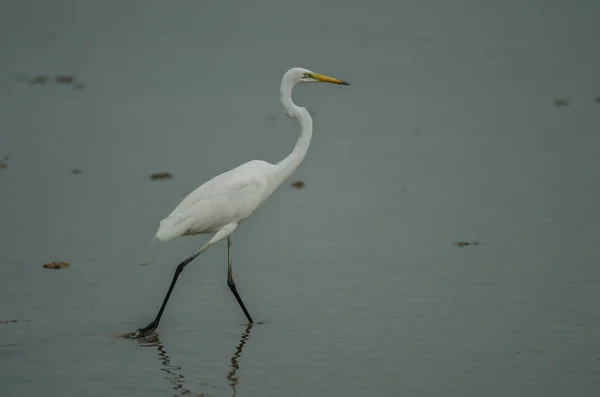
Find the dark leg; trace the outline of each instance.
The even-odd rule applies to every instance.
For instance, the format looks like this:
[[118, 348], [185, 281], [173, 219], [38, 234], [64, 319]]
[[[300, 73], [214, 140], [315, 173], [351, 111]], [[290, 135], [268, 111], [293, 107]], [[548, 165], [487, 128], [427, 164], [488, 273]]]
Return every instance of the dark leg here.
[[234, 295], [237, 301], [241, 307], [248, 320], [250, 324], [253, 324], [253, 320], [245, 306], [237, 290], [232, 274], [231, 246], [232, 245], [231, 236], [227, 236], [228, 248], [228, 274], [227, 283], [230, 289]]
[[176, 269], [171, 283], [167, 293], [156, 317], [152, 322], [145, 327], [137, 330], [135, 337], [137, 338], [146, 336], [149, 333], [154, 331], [158, 326], [163, 313], [167, 303], [173, 290], [177, 280], [180, 274], [187, 265], [194, 259], [207, 249], [211, 244], [209, 243], [204, 246], [197, 252], [179, 264]]

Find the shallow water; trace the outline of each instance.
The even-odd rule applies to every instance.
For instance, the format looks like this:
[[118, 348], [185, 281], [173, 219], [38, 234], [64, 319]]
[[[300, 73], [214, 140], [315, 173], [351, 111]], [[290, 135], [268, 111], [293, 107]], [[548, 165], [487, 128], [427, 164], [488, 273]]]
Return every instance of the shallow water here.
[[[2, 396], [130, 396], [431, 395], [458, 396], [597, 396], [600, 392], [600, 254], [597, 248], [600, 201], [598, 178], [600, 147], [600, 52], [594, 50], [600, 33], [598, 1], [526, 3], [515, 1], [340, 2], [200, 2], [88, 3], [61, 1], [3, 2], [0, 13], [0, 99], [0, 198], [1, 240], [0, 317], [0, 332], [0, 374]], [[185, 270], [160, 325], [158, 341], [141, 343], [117, 337], [147, 324], [156, 312], [177, 263], [200, 247], [206, 237], [184, 238], [167, 243], [150, 243], [159, 221], [184, 194], [212, 176], [253, 158], [275, 162], [287, 154], [296, 140], [296, 127], [281, 113], [277, 92], [281, 74], [294, 65], [348, 80], [352, 86], [299, 86], [293, 98], [313, 111], [316, 131], [307, 157], [295, 175], [234, 234], [234, 275], [241, 294], [258, 324], [249, 328], [226, 284], [226, 243], [211, 248]], [[41, 268], [44, 263], [65, 260], [72, 266], [58, 271]], [[170, 171], [173, 179], [151, 180], [149, 174]], [[55, 81], [57, 75], [73, 76], [74, 82]], [[452, 243], [462, 241], [482, 243], [461, 248]], [[301, 190], [289, 186], [296, 179], [306, 182]]]

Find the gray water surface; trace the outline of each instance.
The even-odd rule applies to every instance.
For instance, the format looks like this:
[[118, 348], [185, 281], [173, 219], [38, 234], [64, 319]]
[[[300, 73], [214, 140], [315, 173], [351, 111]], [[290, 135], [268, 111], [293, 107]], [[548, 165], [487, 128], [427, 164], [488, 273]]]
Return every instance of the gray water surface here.
[[[6, 165], [0, 169], [0, 320], [18, 320], [0, 324], [0, 388], [2, 396], [445, 396], [600, 396], [600, 274], [598, 242], [600, 217], [600, 100], [599, 1], [353, 1], [91, 2], [59, 1], [4, 1], [0, 7], [0, 161]], [[166, 243], [150, 243], [160, 220], [180, 198], [211, 177], [254, 158], [275, 162], [288, 155], [297, 137], [297, 127], [281, 113], [277, 88], [284, 72], [295, 65], [349, 81], [352, 86], [312, 85], [297, 87], [293, 99], [313, 112], [316, 132], [302, 167], [233, 236], [233, 265], [237, 286], [257, 324], [250, 328], [226, 285], [226, 243], [216, 244], [184, 270], [162, 322], [158, 341], [141, 343], [117, 337], [147, 324], [154, 317], [176, 264], [199, 248], [209, 237], [186, 237]], [[52, 261], [69, 261], [70, 268], [49, 271], [41, 266]], [[170, 171], [173, 179], [151, 180], [149, 174]], [[56, 75], [73, 76], [74, 82], [55, 82]], [[301, 190], [289, 186], [296, 179], [306, 182]], [[460, 248], [457, 241], [481, 243]]]

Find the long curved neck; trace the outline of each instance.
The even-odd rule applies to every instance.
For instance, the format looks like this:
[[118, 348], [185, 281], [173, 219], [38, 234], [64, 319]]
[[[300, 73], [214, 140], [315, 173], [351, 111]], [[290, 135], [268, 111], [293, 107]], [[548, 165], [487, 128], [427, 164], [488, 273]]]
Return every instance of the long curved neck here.
[[313, 129], [312, 118], [306, 109], [295, 105], [292, 100], [291, 96], [291, 92], [294, 86], [294, 83], [283, 81], [280, 90], [280, 100], [283, 107], [284, 111], [288, 117], [296, 121], [300, 127], [300, 135], [294, 148], [290, 154], [277, 164], [276, 178], [278, 185], [291, 176], [301, 163], [306, 155], [312, 136]]

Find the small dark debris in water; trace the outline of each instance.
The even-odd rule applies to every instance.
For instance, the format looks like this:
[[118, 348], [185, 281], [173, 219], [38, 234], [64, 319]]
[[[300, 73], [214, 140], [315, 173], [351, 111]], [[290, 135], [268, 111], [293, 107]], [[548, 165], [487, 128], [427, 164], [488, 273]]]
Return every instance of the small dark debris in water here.
[[9, 157], [10, 156], [6, 155], [2, 158], [7, 161], [9, 160]]
[[171, 179], [173, 176], [171, 173], [167, 172], [160, 172], [158, 173], [154, 173], [150, 175], [150, 179], [153, 180]]
[[273, 114], [271, 114], [267, 116], [268, 121], [273, 122], [275, 122], [277, 119], [278, 118], [277, 115]]
[[54, 262], [48, 263], [43, 265], [43, 268], [48, 269], [61, 269], [69, 267], [70, 265], [69, 263], [62, 261], [57, 262], [53, 261]]
[[481, 245], [481, 243], [479, 242], [466, 242], [462, 241], [464, 242], [455, 242], [454, 244], [461, 248], [467, 246], [474, 246]]
[[85, 88], [85, 84], [81, 83], [74, 83], [73, 86], [73, 90], [79, 91], [83, 91]]
[[600, 96], [599, 96], [595, 98], [595, 102], [598, 103], [600, 103]]
[[565, 99], [557, 99], [555, 100], [554, 101], [554, 105], [558, 107], [559, 106], [568, 106], [570, 104], [569, 100]]
[[402, 192], [407, 192], [408, 190], [408, 188], [407, 187], [403, 187], [402, 190]]
[[0, 162], [0, 169], [4, 169], [8, 167], [8, 164], [4, 163], [5, 162]]
[[138, 265], [140, 266], [146, 266], [150, 264], [152, 262], [143, 262]]
[[13, 320], [0, 320], [0, 324], [15, 323], [19, 320], [16, 319], [11, 319]]
[[293, 182], [291, 185], [293, 188], [300, 189], [304, 187], [305, 185], [306, 184], [302, 181], [296, 181], [297, 182]]
[[74, 77], [70, 75], [59, 75], [55, 77], [55, 82], [58, 84], [70, 84], [74, 82]]
[[80, 174], [81, 172], [81, 170], [79, 169], [74, 169], [70, 172], [73, 174]]
[[49, 80], [50, 79], [46, 76], [34, 76], [36, 77], [32, 77], [29, 82], [33, 85], [42, 85], [46, 84]]

